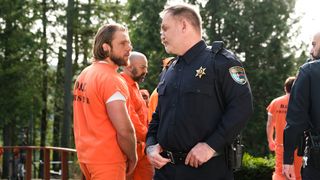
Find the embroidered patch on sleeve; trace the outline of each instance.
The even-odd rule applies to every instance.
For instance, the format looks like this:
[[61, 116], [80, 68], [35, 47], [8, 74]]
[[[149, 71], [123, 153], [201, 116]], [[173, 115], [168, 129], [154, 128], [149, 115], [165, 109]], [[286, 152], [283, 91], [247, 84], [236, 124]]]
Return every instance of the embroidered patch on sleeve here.
[[239, 84], [243, 85], [246, 84], [247, 80], [247, 79], [244, 68], [239, 66], [234, 66], [230, 68], [229, 67], [229, 72], [233, 80]]

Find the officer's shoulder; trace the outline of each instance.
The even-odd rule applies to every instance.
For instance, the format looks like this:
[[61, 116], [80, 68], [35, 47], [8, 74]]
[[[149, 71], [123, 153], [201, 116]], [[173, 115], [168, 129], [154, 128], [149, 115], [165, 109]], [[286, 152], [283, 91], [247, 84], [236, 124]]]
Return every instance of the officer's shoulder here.
[[307, 71], [313, 69], [319, 69], [320, 65], [320, 60], [315, 60], [313, 61], [307, 62], [303, 64], [300, 68], [300, 70], [305, 70]]
[[224, 48], [220, 50], [217, 55], [217, 62], [220, 64], [226, 64], [241, 65], [241, 63], [235, 54], [229, 50], [225, 48]]

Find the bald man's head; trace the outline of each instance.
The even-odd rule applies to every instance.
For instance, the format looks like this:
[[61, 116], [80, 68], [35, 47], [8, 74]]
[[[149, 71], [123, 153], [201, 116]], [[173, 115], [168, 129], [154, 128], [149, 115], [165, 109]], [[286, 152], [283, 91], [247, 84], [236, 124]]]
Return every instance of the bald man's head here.
[[147, 73], [148, 73], [148, 62], [146, 57], [143, 53], [137, 52], [131, 52], [130, 56], [129, 57], [129, 65], [124, 68], [124, 73], [125, 73], [131, 77], [134, 81], [139, 82], [143, 82]]
[[311, 45], [312, 43], [312, 48], [310, 52], [310, 53], [312, 60], [320, 59], [320, 32], [318, 32], [314, 35]]

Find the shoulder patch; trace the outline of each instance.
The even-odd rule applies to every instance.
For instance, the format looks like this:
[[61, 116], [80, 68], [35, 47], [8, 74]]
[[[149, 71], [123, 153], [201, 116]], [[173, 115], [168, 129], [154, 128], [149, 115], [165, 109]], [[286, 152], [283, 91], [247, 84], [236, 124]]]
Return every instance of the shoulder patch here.
[[244, 68], [240, 66], [232, 66], [234, 67], [229, 68], [229, 72], [233, 80], [239, 84], [243, 85], [246, 84], [247, 80], [247, 79]]

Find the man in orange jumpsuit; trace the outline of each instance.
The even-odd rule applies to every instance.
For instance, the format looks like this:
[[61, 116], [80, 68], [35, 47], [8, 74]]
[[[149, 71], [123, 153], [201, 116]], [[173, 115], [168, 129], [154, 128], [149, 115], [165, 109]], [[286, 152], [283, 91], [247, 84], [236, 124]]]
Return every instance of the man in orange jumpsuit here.
[[[158, 97], [157, 88], [155, 88], [151, 95], [150, 95], [148, 107], [148, 121], [150, 122], [152, 118], [152, 114], [155, 112], [158, 102]], [[161, 77], [165, 72], [166, 70], [172, 62], [172, 61], [174, 57], [169, 57], [162, 60], [162, 70], [159, 76]]]
[[[267, 128], [266, 128], [269, 147], [270, 151], [275, 151], [275, 161], [276, 159], [275, 167], [275, 171], [272, 177], [273, 180], [286, 180], [286, 178], [283, 174], [283, 135], [284, 129], [286, 125], [286, 116], [288, 104], [291, 88], [294, 82], [295, 77], [289, 77], [285, 82], [284, 86], [284, 90], [286, 94], [273, 100], [267, 108], [268, 113], [268, 117]], [[301, 180], [300, 170], [302, 163], [302, 157], [297, 156], [297, 152], [296, 150], [294, 160], [295, 174], [297, 180]], [[275, 140], [274, 137], [274, 132], [275, 134]]]
[[74, 129], [75, 143], [80, 167], [87, 180], [93, 179], [98, 180], [125, 180], [127, 176], [132, 173], [137, 163], [136, 142], [135, 131], [128, 112], [129, 107], [129, 91], [126, 83], [117, 71], [118, 67], [127, 65], [129, 56], [132, 48], [127, 29], [123, 26], [118, 24], [107, 24], [100, 28], [95, 37], [93, 47], [93, 60], [92, 64], [84, 69], [80, 74], [75, 82], [73, 94], [74, 96], [73, 102], [74, 114]]
[[143, 82], [148, 71], [148, 64], [146, 56], [144, 54], [137, 52], [132, 52], [129, 58], [129, 65], [124, 68], [121, 74], [127, 83], [130, 94], [130, 107], [129, 113], [136, 132], [137, 142], [137, 146], [138, 162], [133, 174], [129, 179], [138, 180], [151, 180], [153, 176], [153, 172], [154, 172], [153, 168], [144, 152], [145, 147], [146, 137], [148, 126], [147, 111], [147, 106], [139, 90], [138, 82]]

